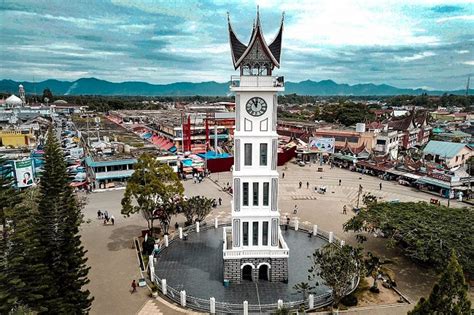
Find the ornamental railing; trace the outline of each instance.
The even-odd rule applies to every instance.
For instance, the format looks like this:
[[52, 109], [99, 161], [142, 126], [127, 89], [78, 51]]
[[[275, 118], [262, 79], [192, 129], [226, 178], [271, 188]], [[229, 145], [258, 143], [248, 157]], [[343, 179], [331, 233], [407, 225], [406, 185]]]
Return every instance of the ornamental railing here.
[[[264, 313], [275, 312], [278, 308], [294, 309], [298, 309], [302, 307], [307, 310], [312, 309], [318, 309], [333, 304], [332, 292], [328, 292], [318, 295], [311, 295], [312, 302], [309, 298], [302, 300], [258, 305], [254, 304], [234, 303], [229, 303], [208, 299], [199, 298], [185, 293], [185, 287], [175, 288], [166, 284], [166, 288], [163, 287], [163, 279], [149, 269], [153, 267], [153, 263], [149, 261], [148, 269], [150, 275], [153, 275], [151, 279], [156, 285], [159, 291], [171, 300], [179, 305], [198, 311], [210, 313], [212, 308], [217, 315], [221, 313], [234, 314], [243, 314], [246, 307], [249, 313], [257, 312]], [[345, 243], [334, 236], [332, 232], [327, 232], [323, 230], [317, 229], [317, 236], [328, 241], [335, 246], [341, 246]], [[289, 228], [312, 234], [314, 230], [314, 226], [306, 224], [300, 224], [293, 220], [289, 225]], [[202, 231], [216, 227], [216, 221], [212, 220], [200, 222], [199, 230]], [[360, 276], [355, 276], [346, 291], [346, 295], [352, 293], [357, 287], [360, 280]], [[183, 229], [182, 233], [188, 237], [190, 233], [197, 232], [197, 225], [192, 225]], [[180, 237], [178, 231], [168, 234], [168, 246], [174, 241]], [[218, 222], [217, 227], [228, 227], [232, 221], [228, 218]], [[157, 255], [167, 250], [165, 240], [161, 239], [158, 243], [161, 249]]]
[[284, 76], [269, 76], [247, 75], [240, 76], [232, 75], [230, 83], [231, 88], [236, 87], [279, 87], [284, 88]]

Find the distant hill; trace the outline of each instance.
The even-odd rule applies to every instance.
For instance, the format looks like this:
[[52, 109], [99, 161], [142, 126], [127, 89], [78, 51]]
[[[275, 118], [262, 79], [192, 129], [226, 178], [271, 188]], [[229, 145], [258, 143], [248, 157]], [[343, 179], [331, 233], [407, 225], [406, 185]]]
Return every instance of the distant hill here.
[[[212, 81], [199, 83], [179, 82], [168, 84], [152, 84], [144, 82], [127, 82], [115, 83], [94, 78], [82, 78], [72, 82], [68, 81], [62, 81], [51, 79], [35, 83], [29, 82], [18, 82], [10, 80], [0, 80], [0, 92], [18, 94], [18, 85], [23, 83], [27, 94], [41, 94], [45, 88], [49, 88], [54, 95], [127, 95], [132, 96], [136, 95], [149, 96], [190, 96], [194, 95], [213, 96], [224, 96], [229, 94], [229, 83], [220, 83]], [[347, 84], [339, 84], [331, 80], [315, 81], [308, 80], [299, 82], [285, 82], [285, 94], [291, 94], [319, 96], [345, 95], [362, 96], [372, 95], [376, 96], [408, 94], [411, 95], [418, 95], [425, 93], [432, 95], [440, 95], [444, 93], [461, 95], [465, 93], [465, 90], [447, 91], [432, 91], [421, 89], [401, 89], [386, 84], [378, 85], [372, 83], [351, 85]], [[470, 90], [471, 95], [474, 90]]]

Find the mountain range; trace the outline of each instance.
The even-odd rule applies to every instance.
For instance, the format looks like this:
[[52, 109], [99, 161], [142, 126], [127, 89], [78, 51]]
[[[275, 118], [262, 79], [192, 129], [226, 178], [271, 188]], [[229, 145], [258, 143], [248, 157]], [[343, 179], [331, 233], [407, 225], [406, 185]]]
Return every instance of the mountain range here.
[[[18, 85], [22, 83], [27, 94], [42, 94], [43, 89], [48, 88], [52, 91], [53, 95], [102, 95], [109, 96], [113, 95], [144, 96], [191, 96], [195, 95], [210, 96], [224, 96], [229, 94], [229, 82], [221, 83], [212, 81], [196, 83], [186, 82], [179, 82], [168, 84], [152, 84], [144, 82], [126, 82], [116, 83], [94, 78], [82, 78], [75, 81], [62, 81], [51, 79], [39, 82], [21, 82], [5, 79], [0, 81], [0, 92], [18, 94]], [[425, 93], [432, 95], [440, 95], [444, 93], [461, 95], [465, 93], [465, 90], [446, 91], [432, 90], [399, 88], [384, 84], [378, 85], [372, 83], [351, 85], [347, 84], [339, 84], [331, 80], [314, 81], [310, 80], [298, 82], [285, 82], [285, 94], [291, 94], [321, 96], [347, 95], [358, 96], [373, 96], [396, 95], [406, 94], [411, 95], [419, 95]], [[468, 93], [472, 95], [473, 90], [471, 89]]]

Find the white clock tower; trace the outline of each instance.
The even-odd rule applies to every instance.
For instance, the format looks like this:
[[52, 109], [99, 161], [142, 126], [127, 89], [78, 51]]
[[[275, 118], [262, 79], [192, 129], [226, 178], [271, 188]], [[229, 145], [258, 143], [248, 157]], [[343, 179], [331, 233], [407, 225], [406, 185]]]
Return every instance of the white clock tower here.
[[238, 283], [242, 280], [261, 281], [288, 281], [288, 264], [289, 250], [281, 234], [280, 225], [280, 215], [278, 207], [278, 191], [277, 152], [278, 148], [277, 121], [277, 93], [285, 90], [283, 77], [272, 76], [273, 69], [280, 66], [280, 61], [283, 25], [283, 16], [278, 33], [271, 44], [267, 45], [262, 32], [258, 10], [249, 45], [244, 45], [236, 36], [229, 21], [229, 31], [231, 50], [234, 68], [240, 70], [240, 75], [231, 77], [231, 91], [235, 92], [236, 111], [234, 141], [233, 195], [232, 210], [232, 227], [224, 229], [224, 279]]

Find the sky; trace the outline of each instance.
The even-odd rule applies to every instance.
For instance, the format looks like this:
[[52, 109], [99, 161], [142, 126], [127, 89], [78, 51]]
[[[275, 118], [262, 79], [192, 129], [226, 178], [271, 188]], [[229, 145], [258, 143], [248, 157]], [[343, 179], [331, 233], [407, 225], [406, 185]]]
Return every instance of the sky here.
[[285, 81], [322, 80], [330, 79], [340, 83], [356, 84], [361, 83], [389, 84], [398, 87], [448, 90], [465, 88], [468, 75], [474, 75], [474, 1], [402, 0], [297, 0], [226, 1], [222, 0], [145, 0], [141, 1], [121, 0], [24, 0], [20, 1], [0, 0], [0, 78], [26, 81], [56, 79], [73, 81], [82, 77], [94, 77], [115, 82], [132, 81], [144, 81], [152, 83], [227, 81], [234, 75], [228, 39], [227, 16], [228, 11], [235, 32], [242, 42], [248, 43], [258, 4], [266, 43], [272, 42], [280, 24], [282, 12], [285, 12], [281, 68], [273, 73], [285, 76]]

